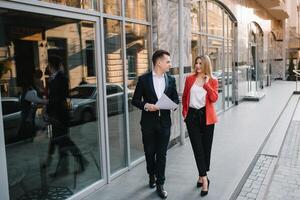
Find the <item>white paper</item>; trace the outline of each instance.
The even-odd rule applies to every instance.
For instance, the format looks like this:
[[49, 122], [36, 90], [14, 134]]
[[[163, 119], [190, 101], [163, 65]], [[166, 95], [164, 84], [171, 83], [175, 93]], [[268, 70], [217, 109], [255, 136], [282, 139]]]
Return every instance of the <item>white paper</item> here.
[[159, 107], [159, 109], [164, 110], [173, 110], [177, 108], [178, 106], [177, 104], [173, 102], [170, 98], [163, 93], [161, 97], [156, 103], [155, 105]]

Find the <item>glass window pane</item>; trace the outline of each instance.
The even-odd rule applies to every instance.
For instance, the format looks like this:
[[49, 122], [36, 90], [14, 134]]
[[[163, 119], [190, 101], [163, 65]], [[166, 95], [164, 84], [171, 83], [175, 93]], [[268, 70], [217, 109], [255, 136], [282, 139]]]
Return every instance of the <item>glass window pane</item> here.
[[207, 2], [208, 23], [208, 33], [214, 35], [223, 36], [223, 12], [221, 8], [216, 4], [211, 2]]
[[[88, 78], [86, 49], [95, 44], [95, 24], [91, 22], [29, 13], [10, 10], [1, 10], [0, 21], [0, 31], [1, 35], [0, 44], [0, 64], [4, 64], [4, 70], [1, 76], [1, 91], [2, 99], [4, 132], [6, 148], [9, 189], [11, 199], [39, 199], [38, 194], [46, 195], [47, 191], [53, 191], [57, 199], [65, 199], [102, 178], [100, 156], [98, 117], [97, 77]], [[41, 26], [36, 22], [33, 27], [32, 21], [42, 21]], [[93, 48], [90, 48], [91, 54], [95, 53]], [[89, 66], [96, 68], [95, 64]], [[50, 103], [46, 105], [45, 99]], [[90, 59], [96, 59], [92, 55]], [[34, 96], [29, 100], [28, 96]], [[73, 96], [68, 94], [79, 94]]]
[[121, 15], [121, 0], [103, 0], [103, 2], [104, 12], [108, 14], [117, 15]]
[[132, 18], [140, 20], [148, 20], [148, 0], [127, 0], [125, 1], [126, 5], [125, 10], [126, 8], [126, 14], [125, 16], [129, 18]]
[[126, 23], [126, 45], [127, 47], [126, 52], [127, 56], [126, 61], [127, 59], [128, 87], [128, 95], [129, 125], [130, 143], [131, 161], [134, 161], [144, 155], [143, 144], [141, 136], [140, 121], [141, 114], [139, 109], [131, 105], [131, 101], [136, 85], [139, 76], [143, 74], [149, 70], [151, 66], [149, 62], [149, 28], [144, 25], [140, 25], [132, 23]]
[[208, 41], [208, 54], [211, 60], [213, 71], [213, 75], [217, 78], [219, 85], [218, 91], [219, 93], [219, 97], [217, 102], [216, 103], [216, 110], [219, 111], [223, 109], [223, 88], [222, 84], [223, 76], [224, 76], [222, 67], [223, 65], [223, 44], [222, 40], [218, 40], [209, 38]]
[[105, 45], [106, 73], [107, 106], [109, 141], [110, 162], [111, 170], [111, 174], [125, 167], [126, 165], [126, 131], [125, 124], [124, 101], [124, 87], [123, 72], [124, 68], [122, 59], [122, 55], [121, 22], [116, 20], [104, 19]]
[[38, 0], [41, 1], [52, 3], [68, 6], [73, 7], [84, 9], [91, 10], [98, 10], [97, 3], [100, 1], [96, 0]]

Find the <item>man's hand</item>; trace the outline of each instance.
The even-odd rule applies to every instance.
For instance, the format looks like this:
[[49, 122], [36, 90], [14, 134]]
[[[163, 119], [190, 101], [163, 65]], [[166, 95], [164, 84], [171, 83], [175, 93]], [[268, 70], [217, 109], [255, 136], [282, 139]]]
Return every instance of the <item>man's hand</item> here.
[[160, 110], [159, 109], [155, 104], [151, 104], [147, 103], [146, 102], [145, 107], [148, 111], [153, 112]]

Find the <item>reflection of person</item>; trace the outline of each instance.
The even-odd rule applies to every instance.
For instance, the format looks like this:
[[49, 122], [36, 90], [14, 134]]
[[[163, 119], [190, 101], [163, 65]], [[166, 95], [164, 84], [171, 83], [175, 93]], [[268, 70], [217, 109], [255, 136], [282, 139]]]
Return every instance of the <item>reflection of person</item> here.
[[38, 70], [35, 70], [34, 75], [34, 86], [37, 92], [39, 97], [43, 97], [45, 94], [45, 90], [43, 82], [41, 79], [43, 75], [43, 73], [40, 69], [36, 69]]
[[69, 115], [67, 103], [67, 99], [69, 91], [69, 84], [68, 79], [64, 73], [60, 68], [61, 64], [60, 58], [56, 56], [50, 56], [48, 62], [49, 68], [51, 75], [49, 85], [49, 91], [48, 95], [49, 99], [49, 104], [47, 108], [48, 117], [50, 122], [52, 126], [52, 138], [50, 142], [49, 153], [48, 161], [51, 161], [51, 157], [54, 153], [55, 149], [55, 146], [58, 146], [59, 152], [60, 167], [58, 173], [56, 170], [55, 174], [63, 174], [68, 172], [68, 162], [67, 153], [69, 150], [76, 159], [80, 166], [82, 171], [84, 170], [83, 159], [80, 151], [76, 145], [69, 136]]
[[166, 74], [170, 67], [170, 55], [167, 51], [159, 50], [153, 54], [152, 60], [154, 65], [154, 70], [151, 72], [139, 77], [135, 91], [132, 100], [132, 104], [142, 110], [142, 116], [140, 121], [142, 132], [142, 138], [144, 146], [147, 167], [147, 171], [149, 175], [149, 184], [150, 188], [154, 188], [157, 184], [157, 193], [162, 198], [167, 198], [167, 193], [163, 187], [165, 180], [165, 170], [167, 149], [170, 137], [170, 129], [171, 125], [170, 110], [160, 110], [155, 104], [162, 95], [164, 93], [177, 104], [179, 103], [175, 80], [174, 78]]
[[38, 98], [37, 92], [34, 88], [32, 84], [31, 84], [27, 81], [29, 83], [25, 83], [24, 82], [20, 100], [21, 104], [21, 123], [18, 135], [23, 139], [29, 138], [33, 138], [35, 134], [35, 120], [36, 114], [37, 104], [46, 104], [49, 102], [48, 101], [39, 97]]
[[199, 178], [197, 183], [197, 187], [202, 187], [201, 196], [204, 196], [208, 194], [209, 184], [209, 180], [207, 177], [207, 173], [210, 168], [210, 163], [211, 151], [213, 139], [214, 125], [217, 121], [217, 117], [213, 103], [217, 101], [218, 97], [218, 81], [212, 77], [212, 69], [210, 60], [208, 56], [202, 56], [195, 59], [195, 73], [186, 78], [182, 100], [183, 110], [183, 116], [185, 120], [196, 162], [199, 174]]

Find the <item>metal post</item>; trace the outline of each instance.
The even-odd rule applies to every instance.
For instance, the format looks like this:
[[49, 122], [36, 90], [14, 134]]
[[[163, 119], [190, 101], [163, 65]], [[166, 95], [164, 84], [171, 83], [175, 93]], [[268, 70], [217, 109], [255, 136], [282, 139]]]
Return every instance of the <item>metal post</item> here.
[[[179, 0], [178, 3], [178, 13], [179, 11], [178, 18], [179, 44], [179, 93], [181, 94], [183, 93], [184, 83], [183, 77], [184, 75], [183, 57], [184, 53], [184, 44], [183, 40], [184, 40], [183, 36], [183, 32], [184, 28], [183, 29], [184, 24], [183, 23], [183, 19], [184, 15], [183, 14], [184, 0]], [[180, 141], [181, 145], [183, 145], [185, 141], [185, 131], [184, 127], [183, 118], [181, 114], [182, 108], [182, 106], [180, 106], [179, 112], [180, 118], [179, 116], [180, 122]]]
[[297, 87], [298, 83], [297, 85], [298, 79], [297, 73], [296, 75], [295, 73], [296, 79], [296, 91], [298, 91]]
[[296, 78], [296, 91], [294, 92], [298, 92], [298, 78], [300, 75], [300, 70], [293, 70], [294, 73]]

